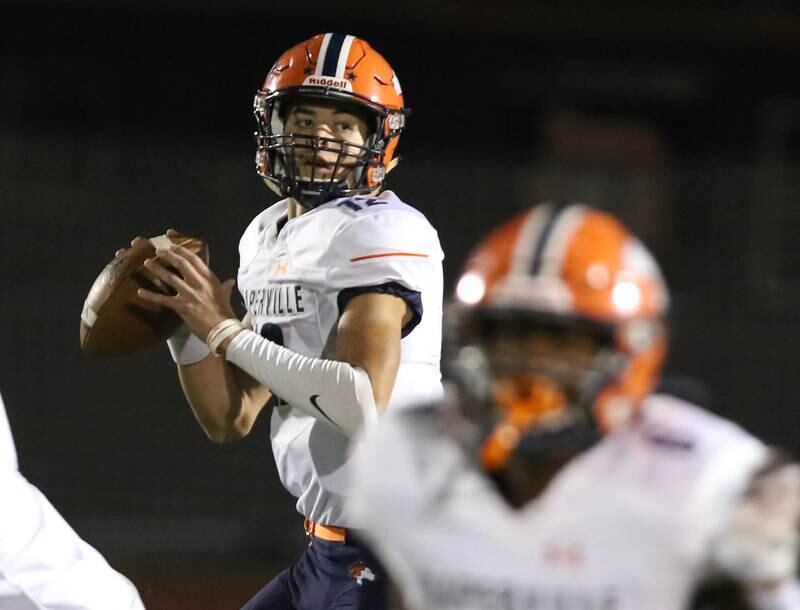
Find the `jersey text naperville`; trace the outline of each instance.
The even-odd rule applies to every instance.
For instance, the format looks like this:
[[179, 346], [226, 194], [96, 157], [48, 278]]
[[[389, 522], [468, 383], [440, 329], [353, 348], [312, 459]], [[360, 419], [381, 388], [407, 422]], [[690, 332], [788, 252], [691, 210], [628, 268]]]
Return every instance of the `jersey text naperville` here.
[[303, 298], [301, 286], [292, 284], [286, 284], [245, 291], [245, 305], [252, 316], [284, 316], [305, 312], [302, 304]]

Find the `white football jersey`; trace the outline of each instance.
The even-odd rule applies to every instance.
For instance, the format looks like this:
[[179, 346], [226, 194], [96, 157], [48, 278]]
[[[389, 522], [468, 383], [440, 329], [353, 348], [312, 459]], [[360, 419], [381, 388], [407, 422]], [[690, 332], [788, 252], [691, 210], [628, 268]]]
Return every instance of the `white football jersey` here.
[[16, 453], [2, 400], [0, 398], [0, 609], [19, 610], [144, 610], [136, 588], [129, 580], [114, 570], [96, 550], [80, 538], [38, 489], [24, 478], [17, 469]]
[[483, 474], [473, 467], [454, 439], [443, 437], [442, 413], [426, 409], [385, 417], [368, 441], [357, 468], [354, 513], [367, 521], [368, 537], [406, 595], [411, 608], [429, 610], [446, 609], [493, 610], [677, 610], [685, 607], [710, 561], [712, 542], [725, 522], [726, 514], [767, 452], [763, 444], [732, 423], [670, 396], [648, 397], [641, 422], [606, 438], [562, 468], [539, 498], [514, 511]]
[[17, 455], [2, 397], [0, 395], [0, 478], [5, 473], [9, 473], [16, 472], [18, 468]]
[[[253, 330], [303, 355], [335, 359], [336, 324], [350, 296], [382, 286], [382, 290], [403, 296], [417, 315], [402, 334], [400, 366], [388, 409], [436, 399], [442, 395], [440, 367], [442, 308], [442, 252], [436, 231], [420, 212], [400, 201], [395, 194], [387, 190], [377, 197], [361, 196], [332, 200], [287, 222], [287, 199], [275, 204], [256, 217], [241, 237], [238, 287], [251, 318]], [[306, 517], [323, 524], [354, 527], [342, 498], [348, 494], [350, 457], [347, 436], [288, 404], [281, 404], [272, 411], [271, 428], [272, 448], [281, 482], [297, 499], [297, 510]]]

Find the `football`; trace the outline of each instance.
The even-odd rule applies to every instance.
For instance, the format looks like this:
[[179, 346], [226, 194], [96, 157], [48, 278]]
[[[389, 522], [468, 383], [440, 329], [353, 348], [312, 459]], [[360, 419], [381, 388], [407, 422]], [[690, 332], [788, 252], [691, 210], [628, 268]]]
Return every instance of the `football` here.
[[127, 355], [161, 343], [173, 334], [182, 325], [179, 316], [169, 309], [149, 304], [137, 296], [139, 287], [163, 293], [148, 277], [143, 261], [155, 255], [157, 248], [166, 248], [172, 243], [179, 244], [198, 255], [208, 264], [208, 248], [206, 242], [201, 239], [175, 233], [138, 241], [106, 265], [92, 285], [82, 309], [80, 325], [80, 344], [84, 353], [97, 357], [106, 358]]

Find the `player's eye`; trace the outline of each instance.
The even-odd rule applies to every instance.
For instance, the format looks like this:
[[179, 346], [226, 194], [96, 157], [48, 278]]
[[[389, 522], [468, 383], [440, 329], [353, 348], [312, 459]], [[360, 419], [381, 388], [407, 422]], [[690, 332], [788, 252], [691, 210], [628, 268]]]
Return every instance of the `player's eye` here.
[[313, 127], [313, 119], [307, 117], [303, 117], [293, 116], [290, 122], [290, 127], [297, 128], [309, 128]]

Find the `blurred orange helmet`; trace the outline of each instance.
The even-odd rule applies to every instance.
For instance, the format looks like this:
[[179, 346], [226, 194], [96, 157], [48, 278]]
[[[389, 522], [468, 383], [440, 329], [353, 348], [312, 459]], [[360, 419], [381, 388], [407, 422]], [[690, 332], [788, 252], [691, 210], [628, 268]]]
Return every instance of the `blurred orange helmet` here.
[[[611, 215], [583, 205], [556, 206], [546, 203], [524, 212], [492, 232], [475, 247], [456, 286], [453, 358], [461, 358], [460, 372], [469, 376], [479, 360], [492, 379], [484, 386], [495, 412], [494, 421], [480, 452], [486, 468], [499, 469], [526, 436], [536, 436], [581, 422], [602, 433], [635, 416], [641, 401], [657, 384], [667, 345], [665, 322], [669, 296], [657, 264], [642, 243]], [[559, 346], [550, 358], [518, 358], [503, 370], [496, 360], [504, 358], [502, 345], [490, 353], [486, 346], [505, 336], [506, 346], [531, 332], [547, 332], [546, 344]], [[578, 362], [573, 355], [560, 362], [565, 346], [586, 345], [591, 344], [590, 356]]]
[[[400, 83], [392, 67], [364, 40], [351, 35], [327, 33], [317, 35], [289, 49], [272, 66], [263, 85], [255, 95], [254, 112], [258, 123], [256, 165], [259, 174], [271, 188], [282, 195], [293, 197], [307, 207], [314, 207], [332, 198], [372, 192], [381, 188], [386, 174], [396, 165], [395, 150], [411, 110], [405, 108]], [[341, 104], [366, 119], [370, 128], [370, 136], [362, 147], [337, 145], [341, 160], [354, 166], [356, 180], [354, 186], [333, 179], [301, 180], [296, 174], [293, 160], [296, 149], [331, 150], [332, 138], [311, 138], [285, 132], [283, 122], [288, 103], [294, 103], [299, 100]]]

